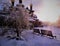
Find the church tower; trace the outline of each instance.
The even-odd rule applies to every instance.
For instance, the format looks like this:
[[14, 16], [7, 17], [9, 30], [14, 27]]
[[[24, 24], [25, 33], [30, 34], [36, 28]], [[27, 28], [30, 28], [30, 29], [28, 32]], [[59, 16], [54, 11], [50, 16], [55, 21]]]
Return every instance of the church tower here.
[[33, 6], [34, 5], [30, 4], [30, 15], [32, 13], [33, 14], [34, 13]]
[[14, 4], [15, 0], [11, 0], [12, 6], [14, 6]]
[[30, 11], [32, 11], [32, 4], [30, 4]]
[[34, 12], [33, 7], [32, 3], [31, 5], [30, 3], [30, 13], [33, 13]]

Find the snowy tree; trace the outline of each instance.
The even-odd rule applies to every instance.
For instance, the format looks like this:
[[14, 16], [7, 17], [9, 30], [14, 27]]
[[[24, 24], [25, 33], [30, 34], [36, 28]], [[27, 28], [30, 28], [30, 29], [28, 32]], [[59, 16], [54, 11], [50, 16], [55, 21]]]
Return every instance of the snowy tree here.
[[[25, 13], [23, 9], [22, 8], [24, 7], [19, 7], [15, 9], [14, 7], [12, 10], [10, 15], [11, 17], [12, 18], [16, 21], [14, 23], [16, 24], [14, 25], [16, 29], [17, 37], [19, 37], [21, 36], [21, 31], [22, 33], [24, 26], [26, 30], [27, 24], [27, 19], [25, 19], [25, 15], [27, 15], [23, 13]], [[16, 38], [18, 39], [20, 38]], [[10, 23], [10, 22], [9, 21], [9, 23]]]

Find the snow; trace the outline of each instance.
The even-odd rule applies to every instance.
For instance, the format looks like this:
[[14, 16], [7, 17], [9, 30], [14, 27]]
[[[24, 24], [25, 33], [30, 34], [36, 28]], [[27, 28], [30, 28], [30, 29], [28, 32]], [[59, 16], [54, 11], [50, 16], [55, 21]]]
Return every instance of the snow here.
[[33, 17], [29, 17], [28, 20], [31, 21], [35, 21]]
[[0, 37], [0, 46], [60, 46], [60, 41], [59, 41], [56, 39], [51, 39], [45, 36], [37, 35], [32, 33], [32, 30], [26, 30], [21, 33], [23, 34], [21, 34], [24, 39], [25, 40], [18, 40], [14, 39], [8, 40], [8, 38], [4, 37]]
[[57, 40], [60, 40], [60, 28], [59, 28], [52, 26], [46, 26], [48, 27], [44, 27], [42, 28], [48, 30], [52, 31], [53, 35], [56, 36]]
[[56, 36], [57, 40], [60, 40], [60, 28], [59, 28], [52, 26], [48, 26], [46, 27], [36, 27], [33, 29], [40, 29], [38, 30], [44, 29], [42, 30], [52, 31], [53, 36]]

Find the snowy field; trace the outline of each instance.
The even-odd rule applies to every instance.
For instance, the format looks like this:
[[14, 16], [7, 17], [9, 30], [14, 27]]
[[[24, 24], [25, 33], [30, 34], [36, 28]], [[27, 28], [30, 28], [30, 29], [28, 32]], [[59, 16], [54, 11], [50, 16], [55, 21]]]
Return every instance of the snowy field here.
[[59, 28], [52, 26], [46, 26], [48, 27], [44, 27], [44, 29], [52, 31], [53, 35], [56, 36], [57, 40], [60, 40], [60, 28]]
[[24, 40], [18, 40], [14, 39], [8, 40], [8, 38], [6, 38], [0, 37], [0, 46], [60, 46], [60, 41], [56, 39], [51, 39], [45, 36], [37, 35], [32, 33], [32, 31], [24, 31], [22, 34], [22, 36]]

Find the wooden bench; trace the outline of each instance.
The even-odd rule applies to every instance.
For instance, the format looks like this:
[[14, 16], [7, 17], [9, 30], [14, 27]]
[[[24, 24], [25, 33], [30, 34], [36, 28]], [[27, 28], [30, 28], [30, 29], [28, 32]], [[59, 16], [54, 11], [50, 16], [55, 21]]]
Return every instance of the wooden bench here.
[[41, 36], [45, 35], [49, 36], [53, 38], [56, 38], [56, 36], [53, 36], [52, 31], [45, 30], [41, 30]]
[[33, 33], [37, 33], [40, 34], [40, 33], [39, 29], [35, 29], [34, 28]]

